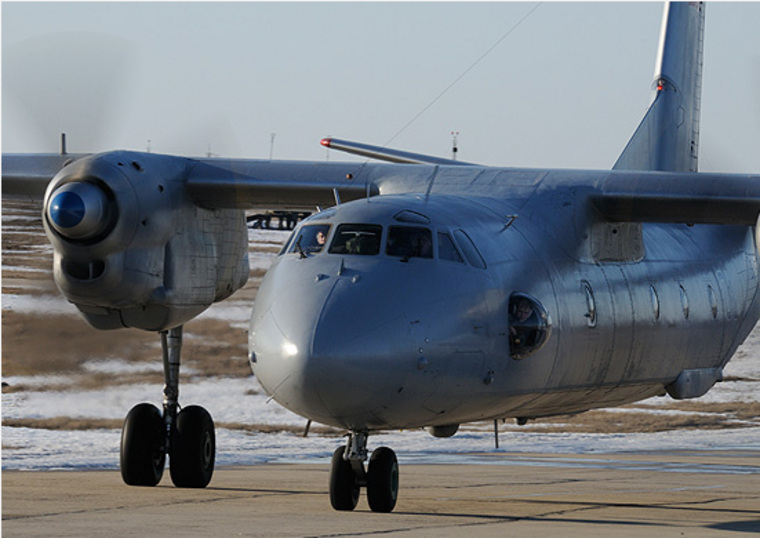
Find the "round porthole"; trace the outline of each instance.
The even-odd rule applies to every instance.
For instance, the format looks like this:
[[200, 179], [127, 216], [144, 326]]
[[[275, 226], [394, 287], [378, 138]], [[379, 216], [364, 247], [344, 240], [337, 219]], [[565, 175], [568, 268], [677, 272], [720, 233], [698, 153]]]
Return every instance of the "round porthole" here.
[[509, 335], [510, 353], [513, 359], [519, 360], [523, 359], [542, 348], [550, 337], [552, 325], [550, 317], [541, 303], [536, 299], [528, 294], [515, 292], [511, 294], [509, 301]]

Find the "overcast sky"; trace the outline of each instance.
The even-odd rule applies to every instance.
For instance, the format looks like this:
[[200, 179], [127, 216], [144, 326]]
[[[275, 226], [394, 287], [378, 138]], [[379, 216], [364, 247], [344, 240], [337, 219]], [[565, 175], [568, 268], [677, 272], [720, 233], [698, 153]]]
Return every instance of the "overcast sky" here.
[[[274, 133], [273, 158], [325, 160], [328, 152], [318, 144], [321, 137], [331, 136], [446, 157], [450, 156], [451, 131], [459, 131], [459, 159], [491, 165], [539, 167], [610, 168], [648, 107], [662, 12], [661, 3], [213, 3], [2, 3], [2, 148], [4, 152], [57, 152], [60, 131], [68, 132], [69, 152], [132, 149], [174, 154], [269, 158]], [[760, 3], [709, 3], [707, 10], [700, 169], [760, 173]], [[466, 71], [466, 75], [438, 100], [434, 99]], [[332, 152], [330, 160], [352, 160], [350, 156]], [[475, 62], [506, 34], [505, 39], [479, 62]]]

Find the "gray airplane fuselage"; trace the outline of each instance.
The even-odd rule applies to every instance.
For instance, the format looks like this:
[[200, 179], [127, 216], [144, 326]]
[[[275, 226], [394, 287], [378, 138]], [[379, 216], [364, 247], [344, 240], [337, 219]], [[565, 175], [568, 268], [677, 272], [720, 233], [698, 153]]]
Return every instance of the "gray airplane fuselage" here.
[[[317, 214], [301, 224], [267, 274], [256, 297], [249, 334], [252, 368], [265, 390], [282, 405], [309, 419], [354, 431], [451, 425], [490, 418], [530, 418], [623, 404], [667, 392], [678, 398], [701, 396], [721, 377], [721, 370], [760, 317], [757, 295], [758, 262], [753, 227], [614, 222], [602, 218], [593, 201], [610, 172], [559, 171], [412, 166], [404, 175], [372, 178], [383, 196], [354, 201]], [[546, 316], [543, 344], [521, 357], [510, 346], [510, 305], [515, 297], [531, 297]], [[429, 229], [434, 244], [430, 257], [391, 254], [393, 228]], [[342, 225], [372, 225], [378, 234], [375, 252], [352, 253], [333, 248]], [[327, 244], [318, 252], [306, 251], [295, 242], [309, 225], [328, 230]], [[452, 238], [457, 252], [453, 257], [446, 236]], [[473, 255], [467, 237], [477, 250]]]

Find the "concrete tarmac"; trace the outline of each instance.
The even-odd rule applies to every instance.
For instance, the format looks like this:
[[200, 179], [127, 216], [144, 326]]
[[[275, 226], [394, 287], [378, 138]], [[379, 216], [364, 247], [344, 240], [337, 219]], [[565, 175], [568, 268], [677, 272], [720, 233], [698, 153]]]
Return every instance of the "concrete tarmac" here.
[[329, 466], [318, 464], [277, 464], [218, 468], [208, 488], [199, 490], [173, 488], [167, 472], [157, 488], [128, 487], [121, 482], [119, 471], [3, 471], [2, 476], [2, 530], [4, 536], [184, 536], [345, 536], [368, 535], [399, 536], [450, 536], [617, 537], [746, 536], [760, 532], [760, 451], [735, 451], [573, 455], [517, 454], [501, 453], [449, 457], [474, 462], [462, 464], [419, 464], [401, 455], [401, 488], [398, 504], [392, 514], [374, 514], [368, 509], [364, 492], [355, 512], [335, 512], [330, 508], [327, 490]]

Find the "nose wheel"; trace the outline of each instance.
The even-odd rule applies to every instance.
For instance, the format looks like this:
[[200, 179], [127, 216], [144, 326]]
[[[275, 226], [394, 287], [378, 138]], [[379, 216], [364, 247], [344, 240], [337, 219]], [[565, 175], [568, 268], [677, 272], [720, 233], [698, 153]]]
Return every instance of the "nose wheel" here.
[[175, 486], [186, 488], [202, 488], [207, 486], [213, 475], [215, 456], [215, 432], [213, 420], [208, 412], [200, 406], [188, 406], [180, 411], [178, 402], [180, 353], [182, 344], [182, 326], [161, 332], [165, 379], [163, 415], [155, 405], [147, 403], [138, 404], [127, 414], [121, 435], [120, 464], [123, 481], [128, 485], [145, 486], [156, 486], [161, 480], [165, 466], [166, 456], [169, 455], [171, 479]]
[[366, 470], [363, 463], [367, 458], [367, 432], [352, 432], [346, 445], [336, 449], [333, 455], [331, 467], [329, 488], [331, 505], [337, 511], [351, 511], [357, 506], [361, 486], [366, 488], [369, 507], [374, 512], [391, 512], [395, 507], [398, 495], [399, 481], [398, 463], [394, 450], [382, 446], [373, 451]]

